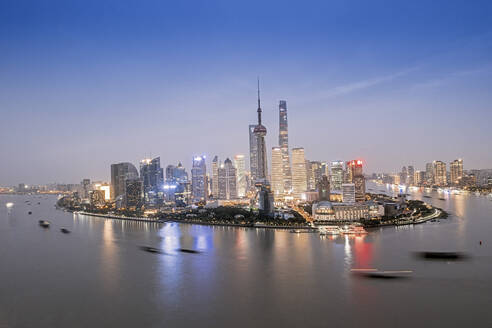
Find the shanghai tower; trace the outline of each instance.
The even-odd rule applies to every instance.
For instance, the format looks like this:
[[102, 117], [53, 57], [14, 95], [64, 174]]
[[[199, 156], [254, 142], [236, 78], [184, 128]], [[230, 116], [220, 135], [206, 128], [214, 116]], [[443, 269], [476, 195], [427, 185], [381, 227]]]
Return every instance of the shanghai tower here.
[[290, 163], [289, 151], [288, 140], [288, 131], [287, 108], [287, 104], [285, 100], [280, 100], [279, 105], [279, 146], [281, 150], [282, 162], [283, 190], [286, 195], [292, 188], [291, 168]]

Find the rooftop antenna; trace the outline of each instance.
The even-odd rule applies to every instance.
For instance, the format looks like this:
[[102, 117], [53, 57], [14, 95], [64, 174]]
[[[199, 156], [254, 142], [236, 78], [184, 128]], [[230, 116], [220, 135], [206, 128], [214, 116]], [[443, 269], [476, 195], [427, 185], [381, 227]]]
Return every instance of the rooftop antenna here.
[[258, 75], [257, 80], [257, 85], [258, 103], [258, 110], [257, 108], [258, 115], [258, 125], [261, 125], [261, 112], [262, 112], [260, 104], [260, 80]]

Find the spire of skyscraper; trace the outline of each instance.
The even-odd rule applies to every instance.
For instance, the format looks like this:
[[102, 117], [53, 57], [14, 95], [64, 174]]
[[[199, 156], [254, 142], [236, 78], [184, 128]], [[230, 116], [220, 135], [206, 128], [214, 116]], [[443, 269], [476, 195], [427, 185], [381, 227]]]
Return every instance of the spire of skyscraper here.
[[261, 125], [261, 111], [262, 113], [260, 102], [260, 88], [259, 75], [257, 78], [257, 83], [258, 105], [258, 110], [257, 108], [258, 116], [258, 125]]

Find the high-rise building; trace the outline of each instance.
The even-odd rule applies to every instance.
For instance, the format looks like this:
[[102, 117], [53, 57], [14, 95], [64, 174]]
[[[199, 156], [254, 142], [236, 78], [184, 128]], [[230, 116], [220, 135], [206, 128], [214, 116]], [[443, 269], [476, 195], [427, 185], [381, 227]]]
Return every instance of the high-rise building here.
[[198, 202], [207, 200], [208, 192], [207, 193], [208, 187], [207, 182], [205, 156], [195, 156], [193, 159], [193, 163], [191, 172], [192, 174], [192, 202]]
[[253, 131], [257, 141], [256, 146], [256, 177], [255, 184], [262, 184], [267, 183], [268, 170], [267, 165], [266, 148], [265, 137], [267, 133], [266, 127], [262, 125], [261, 117], [262, 111], [260, 103], [260, 98], [259, 79], [258, 82], [258, 107], [257, 111], [258, 117], [258, 123]]
[[347, 170], [349, 178], [349, 183], [353, 183], [355, 186], [355, 201], [365, 201], [365, 178], [363, 175], [363, 162], [360, 160], [353, 160], [348, 162], [347, 163]]
[[407, 183], [408, 174], [407, 169], [405, 166], [402, 169], [401, 173], [400, 171], [400, 184], [402, 184], [402, 185]]
[[340, 190], [344, 180], [344, 176], [343, 161], [332, 161], [331, 164], [331, 186], [333, 190], [341, 191]]
[[169, 184], [178, 183], [188, 181], [188, 174], [183, 166], [181, 162], [179, 162], [177, 166], [172, 165], [168, 165], [166, 168], [166, 183]]
[[228, 157], [218, 170], [218, 199], [227, 200], [233, 199], [237, 199], [237, 191], [236, 184], [237, 178], [236, 173], [236, 169], [233, 165], [232, 161]]
[[309, 185], [308, 186], [308, 190], [316, 190], [317, 187], [319, 182], [324, 174], [323, 171], [322, 163], [318, 161], [310, 161], [309, 164], [309, 168], [311, 172], [309, 175], [310, 179]]
[[132, 210], [140, 210], [143, 204], [143, 184], [142, 180], [138, 179], [125, 179], [125, 195], [123, 203], [125, 208]]
[[460, 184], [462, 179], [463, 179], [463, 160], [461, 159], [456, 159], [450, 163], [450, 183], [456, 186]]
[[425, 176], [426, 184], [431, 185], [434, 183], [433, 163], [426, 163], [426, 167]]
[[257, 145], [258, 143], [257, 138], [254, 132], [256, 125], [254, 124], [250, 124], [249, 127], [249, 139], [250, 161], [250, 176], [252, 181], [255, 182], [257, 179]]
[[163, 170], [160, 165], [160, 157], [157, 157], [153, 159], [143, 159], [140, 163], [140, 177], [143, 183], [144, 200], [146, 204], [153, 206], [158, 206], [162, 204], [163, 198], [163, 191], [164, 181]]
[[283, 155], [281, 147], [272, 147], [272, 158], [271, 165], [272, 163], [271, 176], [271, 188], [275, 199], [279, 199], [283, 197], [285, 184], [283, 166]]
[[410, 165], [409, 164], [407, 171], [407, 185], [410, 186], [414, 185], [414, 167]]
[[212, 183], [211, 181], [212, 189], [212, 197], [218, 200], [219, 196], [219, 171], [220, 163], [218, 157], [219, 156], [215, 156], [212, 161]]
[[82, 189], [82, 198], [87, 199], [89, 198], [89, 193], [91, 190], [91, 184], [90, 179], [83, 179], [81, 183]]
[[126, 162], [121, 163], [113, 164], [111, 166], [111, 199], [114, 200], [118, 197], [125, 195], [125, 181], [128, 179], [138, 179], [139, 175], [137, 170], [133, 164]]
[[447, 174], [446, 163], [445, 163], [441, 161], [434, 161], [433, 163], [434, 183], [439, 186], [446, 186], [447, 184]]
[[239, 154], [234, 156], [234, 165], [236, 169], [236, 174], [237, 178], [236, 182], [237, 190], [237, 196], [238, 198], [242, 198], [246, 196], [247, 188], [247, 178], [245, 166], [245, 156], [241, 154]]
[[345, 183], [347, 184], [342, 184], [341, 189], [342, 187], [342, 201], [345, 203], [355, 203], [356, 199], [356, 195], [355, 184], [353, 183]]
[[319, 180], [317, 184], [318, 196], [318, 200], [321, 201], [330, 201], [330, 182], [327, 176], [323, 175], [321, 179]]
[[307, 186], [306, 191], [309, 191], [314, 189], [314, 180], [313, 173], [311, 167], [311, 163], [309, 160], [305, 160], [306, 176], [306, 184]]
[[283, 187], [283, 193], [288, 193], [292, 188], [292, 183], [291, 168], [289, 152], [288, 137], [288, 129], [287, 108], [287, 104], [285, 100], [280, 100], [279, 105], [279, 146], [281, 150], [282, 164], [282, 177], [284, 186]]
[[301, 198], [301, 194], [307, 190], [307, 182], [306, 163], [305, 159], [304, 148], [298, 147], [300, 148], [293, 148], [292, 151], [292, 193], [295, 198]]
[[414, 181], [413, 181], [415, 186], [422, 186], [425, 182], [425, 171], [415, 171], [414, 176]]

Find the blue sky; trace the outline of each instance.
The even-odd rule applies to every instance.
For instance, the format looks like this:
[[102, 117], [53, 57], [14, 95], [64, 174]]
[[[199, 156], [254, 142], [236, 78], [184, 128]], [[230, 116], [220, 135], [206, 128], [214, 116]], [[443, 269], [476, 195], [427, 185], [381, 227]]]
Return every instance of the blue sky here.
[[403, 164], [423, 168], [426, 162], [438, 159], [448, 162], [459, 157], [464, 158], [465, 168], [492, 168], [491, 140], [492, 102], [492, 1], [97, 1], [0, 1], [0, 149], [3, 155], [0, 165], [0, 186], [20, 183], [77, 182], [84, 178], [109, 179], [109, 164], [122, 161], [137, 163], [141, 158], [159, 155], [164, 165], [181, 161], [189, 168], [193, 154], [219, 155], [221, 159], [248, 152], [247, 126], [256, 120], [256, 76], [261, 77], [264, 124], [268, 127], [267, 148], [278, 143], [278, 99], [288, 101], [290, 147], [304, 146], [309, 160], [326, 160], [362, 158], [367, 162], [366, 172], [398, 170]]

